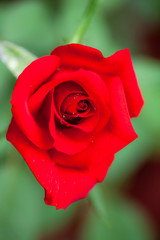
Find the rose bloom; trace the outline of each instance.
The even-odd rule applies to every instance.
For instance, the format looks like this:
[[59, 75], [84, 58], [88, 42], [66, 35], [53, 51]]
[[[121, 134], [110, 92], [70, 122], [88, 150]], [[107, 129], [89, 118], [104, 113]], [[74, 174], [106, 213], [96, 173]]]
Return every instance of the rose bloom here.
[[32, 62], [20, 75], [15, 85], [11, 100], [13, 117], [7, 133], [7, 138], [17, 149], [23, 157], [38, 181], [42, 185], [45, 190], [45, 204], [52, 205], [64, 209], [70, 204], [75, 201], [86, 197], [88, 193], [96, 183], [103, 181], [110, 166], [114, 158], [115, 153], [137, 138], [131, 122], [131, 117], [135, 117], [139, 115], [144, 102], [137, 82], [130, 55], [128, 49], [118, 51], [110, 57], [104, 58], [101, 52], [96, 49], [86, 46], [78, 44], [61, 45], [52, 51], [51, 55], [42, 57]]

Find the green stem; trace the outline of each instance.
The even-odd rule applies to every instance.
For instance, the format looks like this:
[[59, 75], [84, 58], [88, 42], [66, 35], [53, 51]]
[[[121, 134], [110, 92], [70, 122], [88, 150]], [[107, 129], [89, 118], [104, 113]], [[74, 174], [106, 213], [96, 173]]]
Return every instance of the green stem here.
[[90, 0], [88, 7], [89, 8], [87, 8], [82, 21], [80, 25], [76, 31], [73, 36], [68, 43], [70, 44], [71, 43], [80, 43], [84, 34], [87, 29], [90, 22], [94, 14], [98, 4], [98, 0]]
[[92, 204], [93, 208], [97, 214], [102, 220], [108, 229], [110, 227], [110, 223], [108, 217], [106, 206], [106, 205], [103, 194], [102, 190], [100, 186], [97, 186], [93, 189], [92, 190], [89, 195], [91, 204]]

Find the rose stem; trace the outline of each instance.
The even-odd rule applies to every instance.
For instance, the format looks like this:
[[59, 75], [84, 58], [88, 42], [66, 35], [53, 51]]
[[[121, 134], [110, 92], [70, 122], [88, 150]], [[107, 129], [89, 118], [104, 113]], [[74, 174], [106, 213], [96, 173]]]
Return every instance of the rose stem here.
[[73, 43], [80, 43], [84, 34], [87, 29], [90, 22], [94, 14], [96, 9], [97, 9], [98, 1], [99, 0], [90, 0], [89, 4], [84, 14], [84, 16], [81, 23], [80, 24], [78, 28], [75, 32], [72, 37], [68, 43], [68, 44]]

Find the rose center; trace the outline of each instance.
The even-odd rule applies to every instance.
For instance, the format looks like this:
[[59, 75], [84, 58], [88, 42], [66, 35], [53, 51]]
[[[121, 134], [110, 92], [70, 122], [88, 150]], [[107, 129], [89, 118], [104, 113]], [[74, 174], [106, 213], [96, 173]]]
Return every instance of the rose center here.
[[76, 93], [72, 93], [67, 96], [62, 103], [60, 110], [60, 113], [62, 117], [64, 120], [65, 121], [71, 124], [78, 124], [79, 121], [85, 117], [85, 116], [90, 110], [91, 105], [89, 100], [87, 98], [89, 97], [85, 94]]
[[80, 100], [77, 104], [77, 111], [78, 113], [82, 113], [88, 110], [89, 106], [89, 101], [85, 100]]

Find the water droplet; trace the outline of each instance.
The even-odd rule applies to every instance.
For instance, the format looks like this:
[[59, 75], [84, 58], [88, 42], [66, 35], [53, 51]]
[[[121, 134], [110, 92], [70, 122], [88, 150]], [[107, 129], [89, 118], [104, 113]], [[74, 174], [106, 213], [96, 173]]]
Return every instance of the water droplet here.
[[51, 183], [50, 179], [49, 181], [48, 179], [48, 183]]
[[62, 118], [66, 118], [66, 117], [63, 113]]
[[35, 163], [35, 159], [33, 159], [33, 163]]
[[67, 194], [66, 190], [64, 193]]
[[55, 179], [55, 183], [57, 184], [58, 183]]
[[92, 138], [91, 143], [94, 143], [94, 140]]

